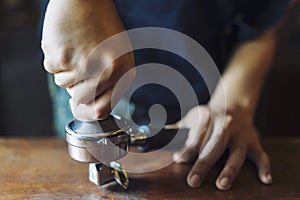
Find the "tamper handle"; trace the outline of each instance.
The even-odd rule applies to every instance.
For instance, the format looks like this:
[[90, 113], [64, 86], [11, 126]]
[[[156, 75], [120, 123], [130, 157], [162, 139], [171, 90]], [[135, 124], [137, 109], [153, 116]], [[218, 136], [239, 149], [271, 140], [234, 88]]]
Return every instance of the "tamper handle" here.
[[[154, 150], [159, 149], [165, 146], [172, 141], [176, 134], [180, 134], [185, 135], [188, 133], [189, 129], [166, 128], [161, 129], [163, 130], [158, 131], [154, 129], [148, 127], [144, 127], [143, 126], [142, 131], [144, 128], [145, 131], [141, 133], [139, 130], [137, 134], [132, 134], [131, 138], [135, 138], [132, 141], [131, 145], [136, 146], [138, 146], [138, 150], [142, 152], [145, 152]], [[152, 136], [151, 136], [153, 132], [157, 132], [158, 133]], [[149, 128], [147, 132], [145, 129]]]

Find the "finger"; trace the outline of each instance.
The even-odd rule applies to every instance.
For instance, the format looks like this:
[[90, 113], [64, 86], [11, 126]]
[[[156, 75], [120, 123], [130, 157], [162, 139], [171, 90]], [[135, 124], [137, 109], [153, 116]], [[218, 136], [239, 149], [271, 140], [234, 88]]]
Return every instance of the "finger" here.
[[[192, 187], [199, 187], [202, 183], [207, 173], [212, 167], [223, 153], [227, 147], [229, 135], [228, 132], [228, 126], [232, 119], [231, 117], [226, 117], [225, 121], [225, 125], [223, 122], [223, 117], [217, 117], [214, 121], [214, 125], [212, 134], [207, 143], [205, 143], [199, 155], [198, 159], [193, 166], [189, 173], [187, 177], [187, 183]], [[223, 127], [224, 124], [224, 129]]]
[[100, 120], [106, 118], [109, 114], [112, 108], [111, 107], [111, 97], [113, 89], [109, 89], [102, 95], [96, 98], [93, 102], [94, 103], [86, 104], [82, 104], [77, 102], [72, 99], [70, 101], [72, 112], [75, 118], [80, 120], [83, 121], [91, 121]]
[[99, 78], [101, 79], [100, 82], [98, 77], [94, 77], [94, 78], [87, 79], [78, 83], [77, 84], [73, 86], [73, 95], [74, 101], [75, 101], [82, 104], [87, 104], [95, 100], [97, 96], [99, 96], [101, 95], [110, 88], [114, 87], [116, 81], [114, 81], [104, 78], [105, 79]]
[[190, 171], [187, 177], [187, 181], [188, 185], [194, 188], [196, 187], [200, 187], [205, 178], [205, 177], [208, 172], [213, 166], [222, 154], [226, 148], [226, 144], [225, 146], [222, 141], [220, 143], [216, 149], [215, 147], [208, 157], [202, 158], [197, 160]]
[[[71, 97], [72, 99], [73, 97], [74, 87], [71, 86], [71, 87], [66, 88], [66, 89], [68, 93]], [[73, 98], [72, 101], [73, 103]], [[70, 101], [68, 102], [70, 103]], [[70, 104], [70, 105], [71, 105], [72, 104]]]
[[198, 123], [197, 124], [189, 125], [190, 121], [186, 122], [187, 118], [183, 119], [182, 121], [177, 123], [177, 126], [181, 127], [185, 127], [186, 125], [189, 127], [195, 127], [191, 129], [189, 131], [188, 137], [185, 143], [185, 146], [179, 151], [174, 153], [173, 158], [174, 161], [178, 163], [185, 163], [193, 161], [196, 159], [199, 153], [199, 150], [204, 141], [210, 126], [211, 119], [210, 110], [208, 109], [201, 108], [197, 111], [199, 112], [197, 117], [194, 118], [198, 119]]
[[232, 115], [226, 115], [225, 117], [221, 116], [218, 116], [213, 119], [214, 124], [213, 125], [213, 130], [211, 134], [207, 136], [207, 140], [205, 140], [205, 145], [202, 145], [200, 151], [199, 158], [204, 158], [208, 156], [214, 149], [215, 148], [217, 148], [219, 144], [218, 144], [222, 139], [223, 138], [223, 142], [222, 144], [226, 143], [226, 145], [227, 145], [229, 137], [229, 128], [233, 118]]
[[74, 86], [73, 92], [74, 96], [73, 95], [74, 100], [78, 102], [83, 104], [87, 104], [94, 100], [96, 96], [100, 95], [110, 88], [114, 87], [119, 79], [122, 75], [123, 71], [121, 69], [117, 70], [113, 67], [107, 67], [101, 74], [97, 73], [92, 76], [91, 75], [89, 79], [82, 80], [82, 76], [80, 79], [74, 81], [76, 82]]
[[44, 67], [47, 72], [54, 74], [64, 71], [68, 70], [68, 68], [66, 67], [60, 66], [53, 63], [49, 61], [50, 59], [45, 58], [43, 62]]
[[265, 184], [271, 184], [273, 180], [272, 179], [271, 171], [271, 167], [268, 155], [265, 152], [260, 145], [256, 145], [258, 146], [252, 147], [250, 148], [254, 148], [249, 151], [249, 157], [256, 165], [258, 172], [259, 177], [261, 181]]
[[199, 149], [195, 148], [183, 148], [183, 149], [179, 151], [174, 153], [173, 156], [173, 160], [177, 163], [188, 163], [193, 161], [196, 160], [199, 153]]
[[[96, 97], [100, 95], [110, 88], [116, 85], [118, 81], [128, 70], [132, 68], [133, 64], [132, 62], [127, 61], [126, 57], [123, 56], [113, 61], [111, 55], [107, 54], [102, 54], [100, 55], [92, 51], [87, 58], [83, 58], [75, 65], [73, 70], [65, 71], [60, 72], [55, 74], [55, 80], [56, 84], [62, 87], [73, 87], [73, 100], [82, 104], [87, 104], [93, 101]], [[126, 85], [129, 85], [133, 81], [134, 77], [134, 70], [130, 70], [130, 75], [126, 76], [128, 80]], [[123, 93], [127, 88], [129, 87], [124, 87]]]
[[56, 73], [54, 76], [55, 80], [55, 84], [59, 86], [59, 87], [68, 88], [69, 88], [75, 85], [76, 83], [74, 79], [74, 76], [76, 76], [76, 72], [74, 71], [61, 71], [63, 72]]
[[[45, 54], [44, 63], [44, 68], [50, 73], [55, 74], [60, 72], [72, 70], [74, 68], [72, 62], [72, 55], [74, 50], [71, 48], [59, 48], [55, 51], [50, 51], [45, 47], [44, 46], [43, 50]], [[51, 48], [53, 49], [57, 49], [58, 48]]]
[[227, 161], [224, 168], [223, 169], [216, 181], [216, 185], [218, 189], [223, 190], [228, 190], [231, 186], [232, 183], [239, 172], [245, 160], [246, 156], [246, 147], [242, 144], [233, 144], [235, 145], [231, 148], [231, 152]]
[[43, 62], [43, 65], [46, 71], [50, 73], [54, 73], [55, 70], [52, 68], [54, 68], [53, 64], [50, 63], [48, 59], [45, 58]]
[[100, 95], [99, 93], [97, 96], [97, 86], [99, 82], [99, 77], [93, 77], [76, 83], [72, 88], [73, 96], [74, 103], [75, 102], [82, 104], [88, 104], [92, 102], [96, 99], [96, 97]]
[[[103, 74], [106, 69], [106, 66], [102, 66], [103, 63], [98, 63], [93, 59], [88, 59], [82, 58], [73, 67], [72, 70], [66, 71], [69, 73], [65, 73], [65, 71], [59, 72], [56, 73], [57, 77], [57, 82], [56, 82], [60, 87], [59, 83], [64, 85], [64, 87], [70, 87], [74, 85], [82, 83], [86, 80], [94, 79], [99, 81]], [[97, 61], [99, 60], [98, 58]], [[96, 89], [96, 84], [95, 87]]]

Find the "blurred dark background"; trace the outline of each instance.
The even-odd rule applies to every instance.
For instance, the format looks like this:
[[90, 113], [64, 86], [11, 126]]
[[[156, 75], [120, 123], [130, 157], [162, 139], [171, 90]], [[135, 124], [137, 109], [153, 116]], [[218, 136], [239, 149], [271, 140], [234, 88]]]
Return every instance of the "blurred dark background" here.
[[48, 93], [46, 73], [42, 66], [39, 37], [40, 15], [40, 0], [0, 0], [0, 90], [1, 94], [0, 103], [0, 136], [27, 136], [49, 135], [53, 134], [52, 123], [51, 101]]
[[[47, 75], [42, 66], [39, 36], [40, 16], [40, 0], [0, 0], [0, 90], [1, 94], [0, 103], [0, 136], [46, 136], [53, 135], [52, 120], [51, 101], [48, 93], [47, 82]], [[299, 85], [300, 73], [300, 12], [298, 9], [292, 18], [288, 19], [288, 25], [284, 26], [281, 35], [281, 43], [275, 61], [266, 81], [258, 108], [256, 119], [256, 123], [262, 134], [273, 135], [300, 135], [300, 105], [300, 83]]]

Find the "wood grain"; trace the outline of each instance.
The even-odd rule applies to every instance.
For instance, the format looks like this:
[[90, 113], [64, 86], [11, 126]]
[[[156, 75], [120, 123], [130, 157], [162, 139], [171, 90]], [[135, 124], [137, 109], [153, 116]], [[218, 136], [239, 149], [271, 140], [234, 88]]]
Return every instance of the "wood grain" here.
[[47, 138], [41, 139], [0, 139], [0, 199], [115, 199], [226, 199], [296, 199], [300, 199], [300, 174], [299, 170], [300, 164], [300, 139], [295, 137], [293, 138], [268, 138], [262, 141], [270, 155], [273, 168], [274, 180], [274, 184], [270, 186], [266, 186], [260, 183], [257, 177], [255, 168], [251, 162], [246, 163], [230, 191], [218, 191], [214, 185], [214, 181], [224, 162], [226, 154], [208, 175], [204, 184], [200, 189], [193, 189], [188, 187], [185, 181], [186, 175], [191, 166], [174, 164], [155, 172], [143, 174], [131, 174], [129, 190], [125, 191], [119, 187], [116, 183], [111, 183], [103, 187], [96, 186], [88, 181], [88, 175], [87, 171], [88, 165], [74, 161], [68, 155], [65, 140]]

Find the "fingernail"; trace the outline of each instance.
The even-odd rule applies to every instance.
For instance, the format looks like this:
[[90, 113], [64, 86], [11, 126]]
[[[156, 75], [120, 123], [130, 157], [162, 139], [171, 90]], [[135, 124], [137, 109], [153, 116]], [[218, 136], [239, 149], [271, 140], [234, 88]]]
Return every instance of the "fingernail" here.
[[193, 174], [195, 175], [192, 175], [188, 182], [191, 187], [199, 187], [201, 183], [200, 176], [197, 174]]
[[268, 184], [271, 183], [272, 183], [272, 176], [270, 174], [266, 174], [263, 179], [263, 182]]
[[225, 188], [227, 188], [229, 185], [229, 178], [227, 177], [223, 177], [220, 181], [220, 185]]

